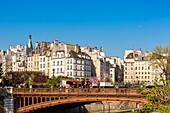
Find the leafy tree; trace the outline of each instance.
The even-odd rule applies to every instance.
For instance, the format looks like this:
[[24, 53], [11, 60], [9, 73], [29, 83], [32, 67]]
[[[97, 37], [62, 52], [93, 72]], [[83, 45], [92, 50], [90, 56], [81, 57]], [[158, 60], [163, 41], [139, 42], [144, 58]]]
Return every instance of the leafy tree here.
[[46, 82], [48, 78], [46, 77], [44, 73], [40, 72], [30, 71], [25, 71], [21, 72], [15, 71], [17, 72], [10, 72], [10, 73], [12, 76], [12, 81], [14, 86], [16, 86], [18, 84], [26, 83], [30, 83], [30, 79], [31, 77], [31, 82], [34, 82], [39, 84], [40, 83], [45, 83]]
[[156, 83], [155, 86], [155, 87], [149, 90], [147, 90], [146, 96], [148, 103], [147, 103], [143, 105], [143, 109], [140, 111], [143, 113], [149, 113], [154, 111], [155, 112], [166, 113], [170, 113], [170, 81], [165, 82], [167, 83], [167, 84], [161, 87], [158, 87]]
[[50, 78], [46, 83], [46, 85], [53, 85], [53, 83], [55, 87], [59, 87], [60, 83], [60, 80], [73, 80], [73, 78], [65, 76], [59, 76], [55, 77], [54, 75], [54, 81], [53, 78]]
[[170, 79], [170, 45], [165, 46], [161, 46], [159, 45], [157, 46], [152, 49], [152, 53], [153, 53], [151, 56], [151, 61], [153, 65], [158, 65], [159, 67], [162, 71], [162, 74], [161, 72], [160, 76], [163, 80], [163, 75], [165, 75], [167, 81], [168, 80]]
[[33, 82], [37, 83], [41, 83], [39, 84], [44, 83], [47, 81], [47, 76], [45, 76], [45, 74], [41, 72], [37, 72], [39, 73], [34, 73]]

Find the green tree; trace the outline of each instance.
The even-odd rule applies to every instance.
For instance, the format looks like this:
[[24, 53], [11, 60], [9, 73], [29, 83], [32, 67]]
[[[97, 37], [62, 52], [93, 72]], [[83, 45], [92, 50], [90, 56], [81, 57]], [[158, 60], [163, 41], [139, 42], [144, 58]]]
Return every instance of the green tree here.
[[170, 81], [165, 82], [167, 83], [167, 84], [161, 87], [158, 87], [157, 83], [156, 85], [155, 83], [155, 87], [151, 89], [147, 90], [146, 96], [148, 103], [147, 103], [143, 105], [143, 109], [140, 111], [143, 113], [149, 113], [154, 111], [155, 112], [166, 113], [170, 113]]
[[[160, 76], [163, 80], [163, 76], [165, 75], [167, 81], [168, 80], [170, 79], [170, 45], [165, 46], [161, 46], [159, 45], [155, 47], [150, 51], [152, 51], [151, 60], [152, 64], [154, 65], [158, 65], [159, 67], [162, 71], [162, 74], [161, 72]], [[164, 83], [165, 85], [165, 82]]]

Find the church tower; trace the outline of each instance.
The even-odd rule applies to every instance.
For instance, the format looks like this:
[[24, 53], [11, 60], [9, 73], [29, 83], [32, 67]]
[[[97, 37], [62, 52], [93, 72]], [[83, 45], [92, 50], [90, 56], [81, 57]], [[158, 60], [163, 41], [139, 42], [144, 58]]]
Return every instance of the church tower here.
[[29, 35], [28, 43], [27, 47], [31, 49], [33, 49], [32, 42], [31, 35]]
[[33, 49], [32, 42], [31, 35], [29, 35], [28, 43], [26, 47], [26, 55], [28, 55]]

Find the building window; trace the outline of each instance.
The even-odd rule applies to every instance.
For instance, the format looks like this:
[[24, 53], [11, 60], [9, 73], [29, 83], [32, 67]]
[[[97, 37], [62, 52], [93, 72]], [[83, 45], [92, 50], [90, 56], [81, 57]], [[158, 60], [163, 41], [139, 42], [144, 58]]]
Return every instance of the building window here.
[[144, 60], [144, 57], [142, 57], [142, 60]]
[[59, 73], [59, 68], [57, 68], [57, 73]]
[[127, 79], [127, 76], [125, 76], [125, 79]]
[[45, 62], [45, 58], [43, 58], [43, 62]]
[[53, 66], [55, 66], [55, 61], [53, 61]]
[[69, 70], [69, 64], [67, 67], [67, 70]]
[[61, 62], [60, 62], [62, 66], [63, 64], [62, 60]]
[[74, 60], [74, 63], [77, 63], [77, 60]]
[[43, 64], [43, 68], [45, 68], [45, 64]]
[[53, 73], [55, 73], [55, 69], [53, 68], [52, 72], [53, 70]]
[[59, 65], [59, 61], [57, 61], [57, 65]]
[[142, 67], [142, 70], [144, 70], [144, 67]]

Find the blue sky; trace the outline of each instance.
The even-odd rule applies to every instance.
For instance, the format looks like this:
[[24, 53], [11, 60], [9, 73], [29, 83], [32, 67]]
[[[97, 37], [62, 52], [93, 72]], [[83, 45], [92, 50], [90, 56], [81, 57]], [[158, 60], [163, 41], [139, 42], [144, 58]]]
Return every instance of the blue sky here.
[[138, 49], [140, 48], [144, 51], [148, 51], [152, 48], [157, 45], [165, 45], [169, 44], [170, 40], [170, 0], [0, 0], [0, 49], [4, 50], [8, 49], [10, 45], [25, 44], [27, 43], [28, 36], [31, 32], [32, 35], [33, 43], [37, 42], [46, 41], [51, 42], [56, 39], [64, 42], [74, 44], [78, 44], [82, 46], [95, 46], [99, 47], [102, 46], [107, 56], [116, 56], [123, 57], [125, 49]]

